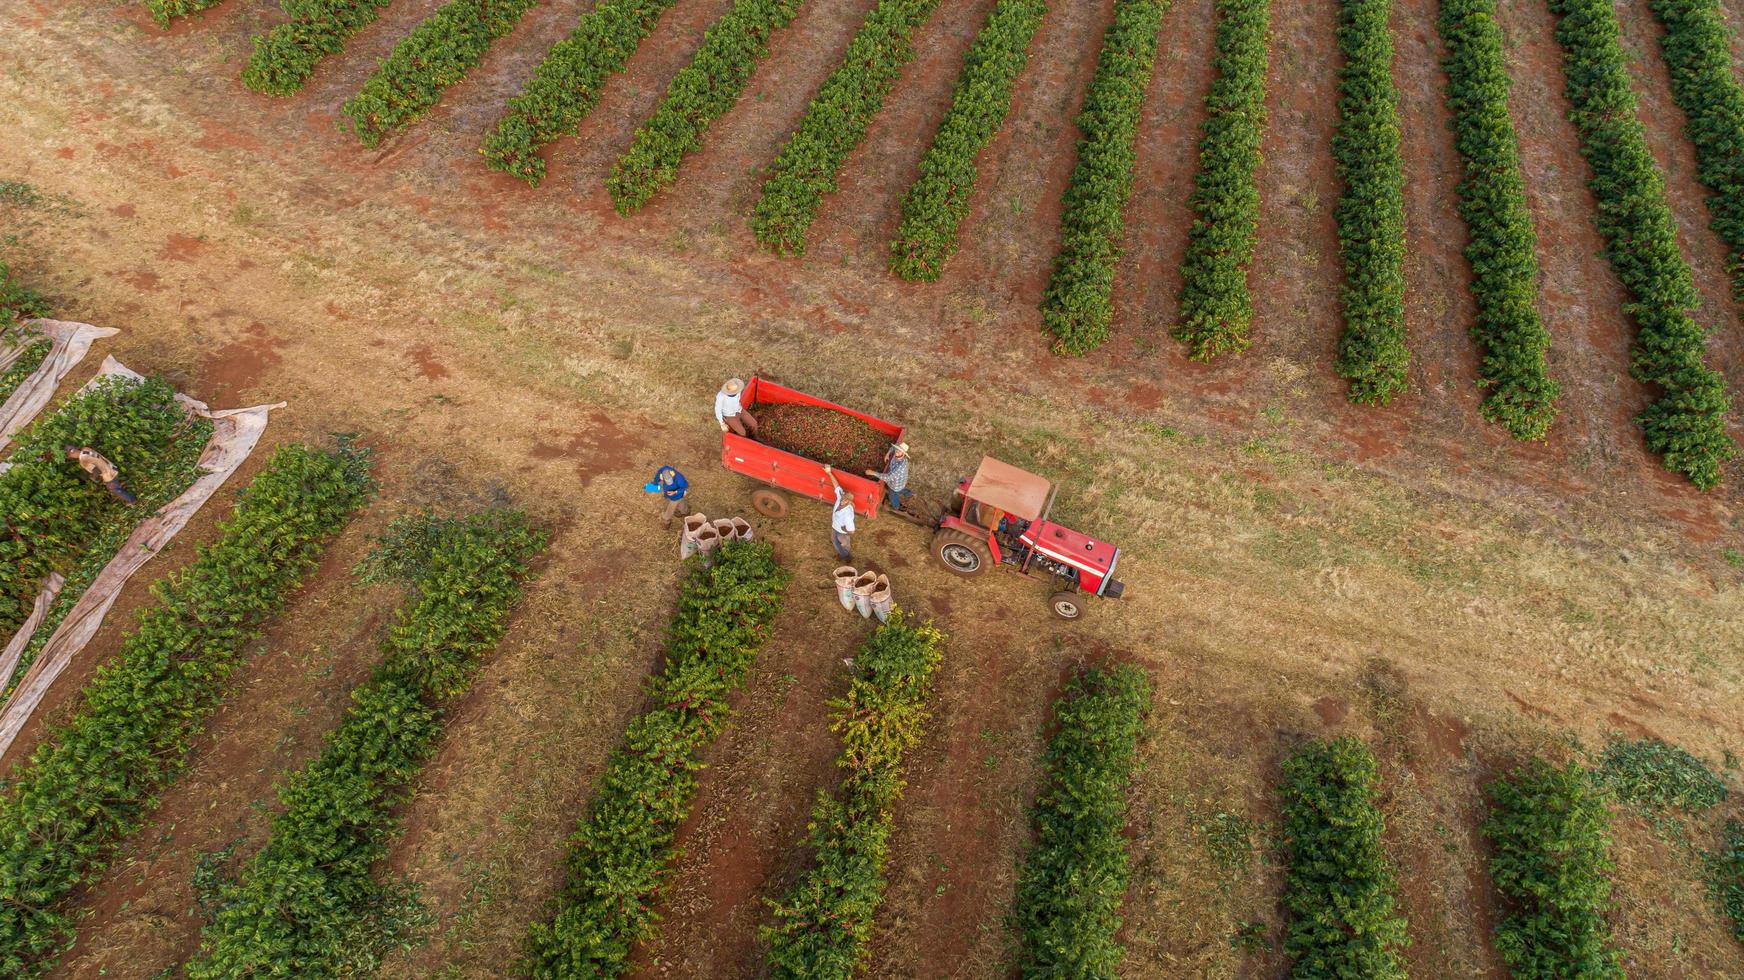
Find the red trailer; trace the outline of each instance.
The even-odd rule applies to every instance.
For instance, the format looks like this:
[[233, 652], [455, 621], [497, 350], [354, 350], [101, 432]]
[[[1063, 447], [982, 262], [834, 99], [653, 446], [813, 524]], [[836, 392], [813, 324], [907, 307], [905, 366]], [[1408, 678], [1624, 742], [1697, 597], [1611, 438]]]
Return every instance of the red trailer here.
[[[773, 518], [785, 517], [790, 507], [790, 495], [796, 494], [829, 504], [834, 502], [834, 490], [823, 463], [728, 432], [723, 432], [722, 464], [729, 470], [766, 485], [751, 492], [752, 506], [762, 515]], [[905, 427], [807, 394], [753, 375], [741, 396], [741, 404], [754, 415], [759, 407], [780, 404], [799, 404], [826, 408], [860, 419], [895, 442], [904, 441]], [[852, 495], [856, 512], [869, 518], [877, 515], [882, 495], [878, 480], [837, 468], [834, 472], [844, 490]]]

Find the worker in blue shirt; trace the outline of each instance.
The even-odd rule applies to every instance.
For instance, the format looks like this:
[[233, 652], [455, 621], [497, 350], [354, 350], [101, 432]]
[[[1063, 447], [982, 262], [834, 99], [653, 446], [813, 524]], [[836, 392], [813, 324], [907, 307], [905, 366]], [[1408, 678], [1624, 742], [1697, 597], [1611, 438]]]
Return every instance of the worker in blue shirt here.
[[652, 482], [645, 488], [648, 492], [661, 494], [666, 503], [662, 517], [663, 527], [670, 528], [675, 517], [689, 514], [690, 510], [685, 498], [688, 488], [688, 482], [682, 473], [672, 466], [663, 466], [657, 470]]

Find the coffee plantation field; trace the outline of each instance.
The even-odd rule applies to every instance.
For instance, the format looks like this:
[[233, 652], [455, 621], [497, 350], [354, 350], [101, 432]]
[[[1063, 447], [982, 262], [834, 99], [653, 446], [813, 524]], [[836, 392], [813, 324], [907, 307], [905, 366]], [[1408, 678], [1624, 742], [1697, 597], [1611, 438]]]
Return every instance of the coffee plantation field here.
[[[252, 456], [119, 595], [0, 759], [0, 973], [25, 977], [614, 977], [1743, 976], [1744, 592], [1743, 332], [1730, 154], [1739, 93], [1731, 7], [1706, 0], [1350, 0], [1316, 6], [1253, 0], [858, 0], [125, 0], [0, 8], [0, 352], [0, 400], [54, 355], [23, 323], [42, 316], [112, 328], [0, 457], [0, 646], [11, 644], [47, 582], [65, 585], [15, 652], [28, 664], [125, 539], [196, 474], [207, 430], [171, 393], [222, 409], [280, 403]], [[785, 517], [764, 516], [710, 409], [729, 377], [762, 378], [902, 426], [918, 499], [978, 521], [957, 493], [989, 456], [1047, 480], [1050, 561], [1084, 560], [1067, 528], [1116, 550], [1120, 597], [1071, 595], [1071, 574], [1009, 575], [1019, 542], [995, 536], [980, 575], [942, 567], [933, 528], [864, 512], [840, 560], [820, 472], [773, 453]], [[768, 442], [855, 473], [882, 467], [889, 440], [845, 415], [753, 406]], [[100, 447], [143, 499], [127, 507], [64, 461], [67, 440]], [[891, 588], [887, 622], [837, 595], [839, 566]], [[110, 354], [150, 379], [78, 394]], [[686, 478], [670, 527], [649, 481], [667, 466]], [[731, 538], [687, 558], [683, 516]]]

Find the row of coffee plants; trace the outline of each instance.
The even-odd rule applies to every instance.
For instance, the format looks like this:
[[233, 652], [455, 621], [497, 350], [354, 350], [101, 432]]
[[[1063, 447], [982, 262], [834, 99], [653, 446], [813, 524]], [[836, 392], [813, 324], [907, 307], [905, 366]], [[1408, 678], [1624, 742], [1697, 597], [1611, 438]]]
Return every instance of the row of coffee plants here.
[[920, 742], [929, 717], [926, 707], [932, 675], [942, 659], [943, 635], [930, 624], [912, 625], [899, 610], [865, 642], [855, 660], [855, 675], [844, 697], [829, 702], [834, 710], [830, 728], [841, 736], [842, 751], [835, 764], [845, 773], [837, 795], [820, 790], [811, 816], [808, 844], [815, 856], [812, 865], [782, 899], [774, 903], [774, 923], [761, 932], [769, 948], [770, 976], [784, 980], [848, 980], [866, 963], [875, 913], [885, 890], [884, 868], [896, 805], [904, 787], [902, 763], [906, 751]]
[[1729, 794], [1725, 781], [1702, 760], [1680, 747], [1655, 738], [1627, 739], [1613, 735], [1593, 765], [1594, 778], [1609, 790], [1616, 800], [1651, 818], [1673, 813], [1694, 814], [1720, 806]]
[[[0, 371], [0, 404], [4, 404], [24, 381], [42, 365], [53, 348], [52, 342], [45, 338], [33, 340], [19, 333], [9, 341], [17, 345], [18, 353], [12, 362], [4, 371]], [[0, 346], [9, 342], [4, 331], [0, 329]]]
[[1456, 147], [1463, 161], [1463, 178], [1458, 187], [1460, 211], [1471, 236], [1464, 253], [1471, 266], [1477, 314], [1471, 333], [1481, 349], [1479, 383], [1485, 390], [1482, 412], [1486, 418], [1505, 427], [1516, 439], [1544, 439], [1554, 419], [1561, 385], [1549, 377], [1546, 355], [1551, 339], [1537, 312], [1539, 269], [1535, 253], [1535, 234], [1525, 195], [1516, 137], [1508, 109], [1510, 82], [1504, 59], [1504, 39], [1496, 20], [1496, 0], [1441, 0], [1438, 28], [1448, 51], [1442, 63], [1448, 77], [1448, 104], [1452, 113]]
[[412, 124], [435, 106], [445, 88], [462, 80], [481, 60], [494, 41], [512, 31], [522, 15], [539, 0], [450, 0], [399, 41], [359, 91], [344, 103], [341, 110], [351, 121], [353, 130], [366, 147], [376, 148], [386, 137]]
[[308, 80], [321, 60], [342, 50], [347, 40], [364, 27], [372, 23], [390, 0], [282, 0], [281, 7], [288, 21], [253, 39], [254, 50], [242, 73], [243, 82], [255, 91], [278, 96], [288, 96], [297, 92]]
[[481, 150], [490, 166], [536, 186], [546, 174], [546, 164], [537, 151], [561, 137], [577, 133], [582, 120], [597, 106], [605, 80], [623, 68], [674, 0], [599, 0], [581, 19], [568, 37], [554, 45], [519, 94], [510, 101], [506, 115], [484, 141]]
[[757, 241], [782, 255], [804, 255], [807, 233], [824, 195], [837, 190], [837, 175], [851, 152], [863, 141], [866, 131], [913, 53], [911, 35], [931, 14], [939, 0], [881, 0], [868, 14], [846, 49], [839, 67], [826, 79], [776, 159], [751, 217]]
[[0, 261], [0, 338], [13, 326], [15, 321], [36, 317], [46, 317], [49, 312], [48, 305], [42, 296], [18, 280], [8, 264]]
[[720, 734], [731, 716], [727, 698], [742, 684], [781, 607], [788, 575], [775, 560], [767, 542], [729, 542], [714, 553], [711, 564], [693, 557], [666, 640], [666, 669], [649, 684], [650, 706], [628, 726], [623, 746], [608, 761], [587, 812], [569, 842], [566, 878], [551, 919], [532, 925], [527, 942], [527, 970], [540, 980], [623, 974], [633, 945], [655, 933], [654, 903], [674, 857], [674, 838], [694, 799], [701, 752]]
[[1269, 0], [1217, 0], [1213, 66], [1217, 74], [1206, 97], [1207, 118], [1203, 122], [1199, 164], [1191, 203], [1195, 216], [1182, 266], [1183, 280], [1178, 319], [1171, 336], [1187, 345], [1189, 357], [1197, 361], [1246, 350], [1253, 312], [1248, 278], [1257, 232], [1260, 197], [1256, 179], [1262, 137], [1266, 123], [1265, 85], [1269, 56]]
[[1037, 843], [1025, 860], [1017, 888], [1012, 923], [1020, 941], [1019, 972], [1024, 977], [1115, 977], [1124, 951], [1115, 938], [1120, 925], [1119, 904], [1127, 887], [1129, 870], [1124, 831], [1126, 794], [1150, 700], [1149, 682], [1142, 670], [1129, 664], [1107, 669], [1085, 667], [1070, 682], [1053, 710], [1056, 732], [1044, 755], [1047, 777], [1034, 810]]
[[1675, 223], [1640, 120], [1616, 13], [1610, 0], [1550, 0], [1558, 19], [1556, 35], [1564, 51], [1566, 89], [1590, 173], [1589, 186], [1599, 202], [1594, 215], [1613, 269], [1631, 296], [1626, 309], [1636, 322], [1637, 334], [1631, 354], [1631, 374], [1640, 382], [1660, 387], [1662, 394], [1638, 416], [1649, 450], [1661, 454], [1663, 464], [1705, 490], [1719, 484], [1721, 466], [1738, 452], [1725, 427], [1731, 405], [1722, 377], [1703, 362], [1707, 332], [1691, 315], [1699, 301], [1692, 274], [1677, 245]]
[[174, 19], [202, 11], [217, 5], [224, 0], [145, 0], [145, 6], [153, 18], [161, 27], [168, 28]]
[[1707, 860], [1710, 888], [1716, 902], [1729, 922], [1732, 933], [1740, 942], [1744, 942], [1744, 824], [1736, 820], [1728, 820], [1722, 832], [1719, 847]]
[[1718, 0], [1649, 0], [1649, 6], [1666, 30], [1659, 43], [1669, 71], [1671, 92], [1686, 118], [1686, 132], [1696, 148], [1697, 176], [1713, 193], [1707, 198], [1712, 230], [1726, 243], [1730, 253], [1729, 269], [1735, 298], [1744, 299], [1744, 92], [1732, 72], [1730, 34]]
[[1311, 741], [1286, 760], [1283, 767], [1283, 828], [1287, 864], [1283, 905], [1289, 917], [1285, 947], [1296, 977], [1402, 978], [1406, 975], [1400, 950], [1408, 943], [1406, 918], [1397, 910], [1394, 875], [1381, 846], [1386, 824], [1377, 804], [1380, 781], [1376, 758], [1358, 739], [1343, 737], [1330, 741]]
[[1744, 942], [1744, 827], [1734, 820], [1708, 822], [1708, 814], [1716, 814], [1731, 794], [1725, 780], [1706, 762], [1678, 746], [1653, 738], [1629, 739], [1613, 736], [1593, 764], [1593, 780], [1608, 789], [1615, 801], [1634, 810], [1670, 839], [1689, 842], [1693, 836], [1706, 834], [1696, 828], [1707, 823], [1717, 842], [1715, 849], [1703, 854], [1709, 891], [1737, 938]]
[[1392, 0], [1340, 0], [1337, 38], [1346, 61], [1340, 72], [1339, 122], [1332, 143], [1338, 174], [1345, 187], [1335, 210], [1345, 274], [1342, 295], [1345, 329], [1338, 346], [1337, 371], [1350, 382], [1350, 400], [1364, 404], [1385, 404], [1406, 388], [1408, 362], [1404, 318], [1405, 223], [1397, 91], [1392, 80], [1393, 45], [1388, 23]]
[[1106, 340], [1112, 316], [1112, 289], [1125, 229], [1125, 209], [1132, 190], [1136, 135], [1144, 97], [1152, 77], [1158, 46], [1157, 35], [1169, 0], [1115, 0], [1114, 17], [1103, 38], [1097, 67], [1076, 123], [1081, 131], [1077, 163], [1064, 196], [1060, 251], [1041, 305], [1042, 318], [1056, 354], [1085, 354]]
[[46, 969], [70, 932], [73, 917], [58, 904], [71, 890], [102, 875], [117, 841], [137, 827], [157, 796], [185, 764], [190, 745], [224, 694], [226, 679], [264, 623], [313, 568], [325, 543], [372, 494], [367, 457], [350, 450], [330, 452], [295, 445], [279, 449], [243, 494], [235, 511], [185, 570], [153, 587], [156, 604], [144, 612], [114, 658], [98, 670], [71, 719], [46, 731], [37, 750], [9, 776], [0, 799], [0, 975], [30, 977]]
[[935, 281], [948, 260], [956, 251], [959, 226], [968, 213], [978, 173], [977, 158], [1002, 128], [1011, 106], [1014, 83], [1027, 64], [1029, 47], [1047, 11], [1047, 0], [999, 0], [970, 48], [953, 93], [951, 104], [920, 166], [920, 174], [905, 196], [902, 208], [902, 222], [891, 245], [891, 271], [909, 281]]
[[186, 969], [191, 980], [257, 976], [336, 976], [345, 971], [367, 974], [396, 930], [381, 923], [381, 912], [393, 908], [392, 893], [370, 874], [400, 823], [395, 808], [411, 796], [413, 783], [443, 735], [444, 704], [466, 691], [484, 656], [499, 643], [522, 593], [521, 580], [531, 559], [547, 536], [515, 511], [489, 511], [464, 519], [437, 519], [427, 514], [396, 521], [364, 567], [365, 579], [405, 581], [410, 593], [382, 644], [383, 657], [370, 679], [352, 692], [350, 707], [318, 757], [282, 784], [277, 795], [286, 809], [273, 819], [269, 842], [219, 894], [199, 952]]
[[616, 163], [605, 184], [620, 215], [631, 215], [676, 180], [677, 170], [685, 155], [701, 148], [711, 123], [732, 108], [743, 92], [758, 64], [768, 56], [770, 36], [790, 23], [805, 0], [739, 0], [705, 32], [703, 42], [691, 61], [674, 77], [660, 103]]
[[18, 325], [24, 319], [47, 316], [49, 311], [46, 303], [41, 296], [18, 281], [7, 264], [0, 261], [0, 351], [17, 351], [13, 360], [0, 375], [0, 405], [4, 404], [16, 390], [46, 359], [52, 348], [52, 342]]
[[1490, 865], [1492, 879], [1508, 906], [1496, 933], [1496, 945], [1515, 978], [1531, 980], [1619, 980], [1623, 975], [1606, 916], [1610, 903], [1609, 813], [1602, 789], [1589, 772], [1573, 761], [1562, 768], [1535, 758], [1488, 787], [1492, 811], [1482, 830], [1495, 850]]
[[0, 261], [0, 351], [17, 351], [15, 358], [0, 374], [0, 404], [4, 404], [21, 383], [43, 363], [52, 349], [52, 341], [28, 333], [17, 324], [26, 318], [47, 316], [47, 305], [39, 295], [15, 279], [11, 269], [6, 263]]
[[58, 412], [33, 424], [18, 438], [8, 471], [0, 475], [0, 637], [10, 637], [27, 617], [42, 582], [53, 571], [67, 571], [87, 553], [111, 518], [133, 524], [142, 513], [119, 502], [66, 458], [65, 447], [93, 447], [117, 465], [126, 481], [156, 497], [173, 496], [194, 479], [193, 466], [211, 430], [210, 422], [191, 420], [165, 381], [111, 377], [69, 400]]

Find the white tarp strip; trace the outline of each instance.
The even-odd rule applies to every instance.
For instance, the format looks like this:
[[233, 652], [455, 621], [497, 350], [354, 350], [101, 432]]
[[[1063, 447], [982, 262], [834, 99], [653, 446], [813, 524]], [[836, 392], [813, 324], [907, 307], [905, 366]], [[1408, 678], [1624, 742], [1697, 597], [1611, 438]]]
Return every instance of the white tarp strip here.
[[0, 655], [0, 685], [10, 678], [16, 667], [25, 648], [44, 619], [64, 584], [64, 578], [59, 572], [53, 572], [48, 576], [34, 602], [32, 610]]
[[[204, 473], [183, 493], [140, 524], [82, 596], [38, 654], [8, 702], [0, 710], [0, 757], [4, 756], [57, 677], [95, 635], [126, 581], [169, 542], [251, 454], [267, 424], [270, 411], [284, 407], [286, 402], [210, 413], [204, 404], [178, 394], [190, 410], [214, 421], [214, 432], [198, 462]], [[139, 376], [107, 357], [100, 375]]]
[[[38, 319], [26, 321], [26, 326], [51, 340], [51, 351], [37, 370], [24, 380], [0, 408], [0, 452], [8, 446], [13, 435], [31, 422], [51, 399], [60, 380], [82, 360], [95, 340], [119, 333], [116, 329], [64, 321]], [[25, 345], [13, 349], [6, 365], [0, 365], [1, 370], [22, 354], [23, 346], [29, 346], [33, 339], [26, 335]]]

